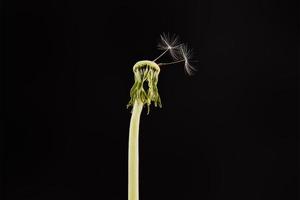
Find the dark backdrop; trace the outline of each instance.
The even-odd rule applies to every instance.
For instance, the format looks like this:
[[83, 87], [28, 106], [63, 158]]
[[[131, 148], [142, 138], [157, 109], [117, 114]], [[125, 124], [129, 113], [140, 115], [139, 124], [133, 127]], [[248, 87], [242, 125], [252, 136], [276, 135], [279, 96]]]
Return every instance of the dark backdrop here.
[[162, 109], [152, 108], [149, 116], [142, 114], [140, 141], [140, 200], [187, 199], [224, 200], [261, 200], [296, 199], [297, 190], [296, 129], [296, 63], [299, 40], [298, 6], [282, 1], [232, 1], [213, 0], [193, 1], [76, 1], [11, 0], [3, 2], [4, 22], [2, 32], [4, 39], [4, 77], [3, 91], [5, 126], [3, 182], [4, 199], [12, 200], [95, 199], [127, 200], [127, 148], [130, 111], [125, 108], [129, 98], [129, 91], [133, 83], [132, 67], [136, 61], [143, 59], [154, 59], [160, 52], [156, 47], [160, 34], [164, 32], [176, 33], [193, 48], [198, 70], [195, 76], [186, 76], [181, 65], [175, 65], [162, 70], [159, 81], [159, 89], [163, 105]]

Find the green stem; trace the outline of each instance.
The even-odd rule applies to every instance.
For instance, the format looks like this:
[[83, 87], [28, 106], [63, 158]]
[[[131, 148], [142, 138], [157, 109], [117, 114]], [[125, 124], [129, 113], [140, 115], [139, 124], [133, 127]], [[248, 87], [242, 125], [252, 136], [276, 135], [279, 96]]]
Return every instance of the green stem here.
[[140, 116], [142, 112], [143, 107], [143, 103], [139, 100], [135, 100], [132, 111], [131, 121], [130, 122], [129, 138], [128, 165], [128, 200], [138, 200], [139, 198], [139, 130]]

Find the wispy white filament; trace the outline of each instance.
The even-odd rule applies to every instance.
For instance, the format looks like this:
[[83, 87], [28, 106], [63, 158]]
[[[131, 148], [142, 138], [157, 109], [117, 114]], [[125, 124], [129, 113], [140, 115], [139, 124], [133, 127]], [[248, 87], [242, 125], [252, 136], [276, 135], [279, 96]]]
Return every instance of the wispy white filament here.
[[179, 38], [178, 36], [164, 33], [160, 36], [161, 40], [158, 45], [158, 48], [165, 51], [153, 61], [155, 62], [156, 61], [169, 51], [174, 61], [172, 62], [164, 63], [160, 63], [157, 65], [161, 66], [174, 64], [182, 62], [184, 62], [184, 68], [185, 72], [189, 75], [193, 75], [196, 70], [196, 68], [190, 64], [190, 60], [192, 57], [192, 50], [188, 48], [186, 44], [180, 43]]
[[192, 50], [188, 49], [187, 44], [186, 46], [185, 44], [180, 46], [180, 55], [184, 60], [185, 61], [184, 66], [185, 70], [188, 75], [193, 75], [196, 70], [196, 68], [191, 65], [189, 61], [191, 59], [192, 55]]
[[178, 60], [177, 52], [182, 44], [180, 43], [179, 38], [179, 37], [175, 35], [172, 35], [164, 33], [161, 35], [160, 36], [161, 40], [159, 44], [158, 45], [158, 49], [162, 50], [169, 51], [171, 55], [174, 60]]

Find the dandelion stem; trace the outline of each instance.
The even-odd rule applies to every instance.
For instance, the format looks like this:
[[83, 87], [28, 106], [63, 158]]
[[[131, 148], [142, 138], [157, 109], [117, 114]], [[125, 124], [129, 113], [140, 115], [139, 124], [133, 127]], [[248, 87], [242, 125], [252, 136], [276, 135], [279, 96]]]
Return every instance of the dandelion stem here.
[[138, 200], [139, 198], [139, 145], [139, 130], [140, 116], [142, 112], [143, 107], [143, 103], [139, 100], [135, 100], [132, 111], [131, 121], [130, 122], [129, 139], [128, 160], [128, 200]]

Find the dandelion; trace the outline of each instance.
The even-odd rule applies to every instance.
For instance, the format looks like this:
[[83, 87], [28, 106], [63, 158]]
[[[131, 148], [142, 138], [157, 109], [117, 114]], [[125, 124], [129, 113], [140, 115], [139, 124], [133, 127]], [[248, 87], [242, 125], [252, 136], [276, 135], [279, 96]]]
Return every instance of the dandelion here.
[[[139, 128], [140, 118], [144, 105], [147, 105], [148, 110], [147, 114], [149, 114], [151, 102], [156, 107], [162, 107], [161, 101], [157, 85], [160, 71], [160, 67], [180, 63], [184, 63], [184, 69], [188, 75], [192, 75], [196, 69], [190, 63], [192, 53], [190, 49], [188, 49], [186, 45], [179, 42], [178, 36], [166, 34], [162, 34], [160, 43], [158, 45], [159, 49], [165, 51], [152, 61], [148, 60], [143, 60], [138, 62], [133, 66], [134, 80], [135, 81], [130, 91], [130, 100], [127, 107], [132, 107], [132, 113], [130, 122], [129, 135], [128, 158], [128, 200], [139, 200], [139, 178], [138, 174], [139, 168], [139, 156], [138, 152], [139, 140]], [[169, 52], [174, 61], [164, 63], [156, 63], [160, 58], [168, 52]]]

